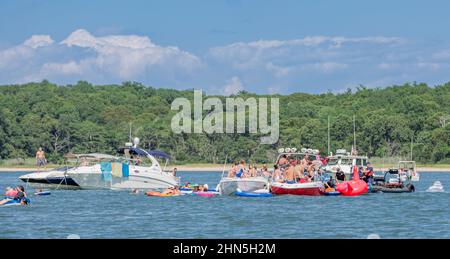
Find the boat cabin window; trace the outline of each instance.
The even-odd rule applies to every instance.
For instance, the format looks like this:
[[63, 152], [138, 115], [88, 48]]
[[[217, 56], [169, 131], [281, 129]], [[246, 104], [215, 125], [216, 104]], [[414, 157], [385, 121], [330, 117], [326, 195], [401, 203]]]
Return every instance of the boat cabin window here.
[[348, 159], [345, 158], [341, 159], [341, 165], [351, 165], [353, 164], [353, 160], [352, 159]]
[[362, 163], [363, 166], [367, 166], [368, 162], [368, 160], [367, 159], [363, 159], [362, 161], [363, 165]]
[[337, 165], [339, 161], [339, 159], [338, 158], [332, 158], [328, 161], [328, 165], [332, 165], [330, 166]]
[[356, 159], [356, 165], [359, 166], [365, 166], [367, 164], [364, 159]]

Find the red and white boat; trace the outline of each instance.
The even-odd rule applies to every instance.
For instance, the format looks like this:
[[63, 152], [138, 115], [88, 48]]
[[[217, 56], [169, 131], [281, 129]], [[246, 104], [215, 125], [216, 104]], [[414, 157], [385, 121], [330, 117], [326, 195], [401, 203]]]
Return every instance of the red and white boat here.
[[324, 184], [321, 182], [314, 182], [296, 183], [292, 183], [294, 184], [287, 183], [273, 182], [271, 185], [271, 190], [272, 194], [277, 195], [289, 194], [292, 195], [300, 195], [317, 196], [322, 195], [322, 194], [325, 190]]

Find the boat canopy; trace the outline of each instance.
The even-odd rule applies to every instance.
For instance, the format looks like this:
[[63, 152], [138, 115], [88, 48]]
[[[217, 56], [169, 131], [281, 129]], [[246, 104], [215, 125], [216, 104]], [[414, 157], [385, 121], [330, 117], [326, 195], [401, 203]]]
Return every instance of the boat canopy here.
[[94, 153], [91, 153], [87, 154], [69, 154], [65, 155], [65, 158], [70, 159], [78, 159], [82, 158], [100, 160], [105, 159], [105, 160], [109, 159], [113, 160], [115, 159], [119, 159], [115, 156], [109, 155], [108, 154]]
[[170, 159], [171, 157], [171, 156], [163, 151], [159, 150], [149, 150], [148, 153], [153, 156], [158, 157], [164, 158], [166, 159]]

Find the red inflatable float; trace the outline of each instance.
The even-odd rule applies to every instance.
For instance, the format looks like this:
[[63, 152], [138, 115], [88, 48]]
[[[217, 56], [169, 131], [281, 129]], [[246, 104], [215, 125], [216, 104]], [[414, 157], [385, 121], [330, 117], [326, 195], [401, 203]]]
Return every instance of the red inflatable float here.
[[367, 183], [362, 180], [360, 180], [357, 166], [353, 166], [353, 180], [348, 181], [344, 181], [336, 185], [336, 190], [342, 194], [340, 195], [349, 196], [355, 196], [367, 193], [368, 191], [368, 187]]

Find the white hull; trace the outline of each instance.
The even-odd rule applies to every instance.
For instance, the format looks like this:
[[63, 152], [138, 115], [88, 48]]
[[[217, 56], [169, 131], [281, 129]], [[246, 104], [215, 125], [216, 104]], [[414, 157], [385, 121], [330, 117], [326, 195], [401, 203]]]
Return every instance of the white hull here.
[[177, 178], [169, 174], [155, 168], [140, 167], [138, 166], [130, 166], [130, 170], [129, 177], [112, 177], [111, 180], [104, 180], [99, 165], [95, 165], [87, 170], [82, 170], [68, 172], [68, 175], [83, 189], [102, 189], [125, 190], [137, 189], [151, 191], [160, 191], [170, 187], [178, 186]]
[[76, 183], [65, 174], [65, 168], [61, 168], [63, 169], [58, 169], [50, 171], [36, 172], [20, 176], [19, 179], [26, 183], [30, 187], [38, 189], [60, 189], [71, 190], [80, 188]]
[[219, 191], [222, 195], [231, 195], [237, 192], [237, 188], [243, 192], [252, 192], [263, 189], [269, 189], [269, 183], [267, 179], [263, 177], [251, 177], [249, 178], [223, 178], [220, 182], [218, 187]]

